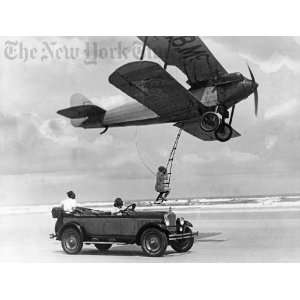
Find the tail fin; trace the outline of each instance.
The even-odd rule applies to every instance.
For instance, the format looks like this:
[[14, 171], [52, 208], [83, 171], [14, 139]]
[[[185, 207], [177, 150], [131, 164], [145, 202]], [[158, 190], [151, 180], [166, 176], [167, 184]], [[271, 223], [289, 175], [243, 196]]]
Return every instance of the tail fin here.
[[87, 98], [83, 95], [79, 93], [78, 93], [71, 95], [70, 101], [71, 107], [77, 106], [88, 105], [93, 105], [93, 103]]
[[71, 119], [71, 124], [75, 127], [81, 127], [85, 122], [90, 121], [94, 121], [101, 122], [103, 119], [104, 115], [106, 111], [99, 107], [95, 105], [88, 99], [84, 96], [80, 94], [74, 94], [73, 96], [72, 94], [70, 101], [71, 107], [61, 110], [57, 111], [57, 113], [63, 116]]

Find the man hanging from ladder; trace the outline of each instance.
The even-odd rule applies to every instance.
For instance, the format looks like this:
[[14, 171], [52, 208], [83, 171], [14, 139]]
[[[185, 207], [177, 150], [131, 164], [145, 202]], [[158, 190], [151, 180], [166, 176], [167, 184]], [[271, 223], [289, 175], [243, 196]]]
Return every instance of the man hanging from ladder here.
[[[182, 128], [180, 128], [177, 135], [171, 152], [167, 163], [166, 167], [162, 166], [159, 167], [156, 176], [156, 181], [155, 190], [159, 193], [155, 201], [156, 204], [161, 204], [162, 202], [168, 200], [166, 199], [170, 192], [170, 185], [172, 172], [172, 168], [176, 150], [177, 148], [178, 143], [182, 130]], [[168, 65], [169, 55], [173, 40], [173, 37], [170, 37], [164, 66], [164, 70], [166, 70]], [[146, 37], [143, 46], [141, 55], [140, 60], [144, 59], [145, 50], [147, 43], [148, 37]]]
[[182, 130], [180, 128], [176, 137], [175, 141], [170, 154], [166, 167], [162, 166], [159, 167], [156, 176], [156, 182], [155, 189], [159, 194], [156, 199], [155, 202], [157, 204], [161, 204], [162, 202], [168, 200], [166, 199], [170, 192], [170, 187], [172, 172], [173, 163], [175, 156], [176, 151], [181, 134]]
[[156, 175], [156, 182], [155, 189], [159, 194], [156, 199], [155, 202], [156, 203], [163, 203], [161, 202], [168, 200], [166, 199], [170, 192], [170, 188], [169, 187], [167, 170], [164, 166], [160, 166]]

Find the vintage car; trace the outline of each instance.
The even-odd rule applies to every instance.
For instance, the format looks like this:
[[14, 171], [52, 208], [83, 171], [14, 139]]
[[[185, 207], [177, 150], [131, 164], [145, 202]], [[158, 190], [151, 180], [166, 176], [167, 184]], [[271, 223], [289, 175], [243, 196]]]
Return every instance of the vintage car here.
[[55, 238], [60, 241], [64, 251], [69, 254], [76, 254], [80, 252], [84, 244], [94, 244], [99, 251], [106, 251], [114, 244], [136, 244], [141, 246], [144, 253], [149, 256], [156, 257], [164, 255], [168, 244], [177, 252], [186, 252], [193, 247], [194, 240], [194, 236], [199, 234], [196, 232], [192, 232], [192, 224], [188, 221], [181, 218], [176, 218], [175, 212], [170, 211], [135, 211], [136, 204], [131, 204], [117, 215], [107, 212], [78, 207], [71, 213], [66, 213], [59, 207], [52, 208], [52, 216], [57, 219], [55, 226], [55, 234], [51, 234], [49, 238]]

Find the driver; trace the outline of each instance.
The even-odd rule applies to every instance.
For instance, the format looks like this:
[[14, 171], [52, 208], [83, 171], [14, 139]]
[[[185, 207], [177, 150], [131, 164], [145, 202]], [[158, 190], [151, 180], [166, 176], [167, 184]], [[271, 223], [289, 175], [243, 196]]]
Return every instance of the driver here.
[[112, 215], [121, 215], [121, 212], [123, 205], [124, 204], [122, 199], [118, 197], [118, 199], [117, 197], [114, 201], [114, 205], [112, 206], [114, 206], [112, 211]]

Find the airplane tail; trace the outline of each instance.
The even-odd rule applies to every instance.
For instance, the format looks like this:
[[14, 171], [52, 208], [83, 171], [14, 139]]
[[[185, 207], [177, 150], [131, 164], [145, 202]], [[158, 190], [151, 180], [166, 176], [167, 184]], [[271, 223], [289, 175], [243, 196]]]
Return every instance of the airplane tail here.
[[98, 106], [94, 105], [89, 99], [84, 96], [80, 94], [75, 94], [71, 96], [70, 103], [71, 107], [61, 110], [56, 112], [61, 115], [70, 119], [71, 123], [74, 127], [88, 127], [88, 123], [93, 122], [100, 124], [103, 119], [104, 115], [106, 111]]

